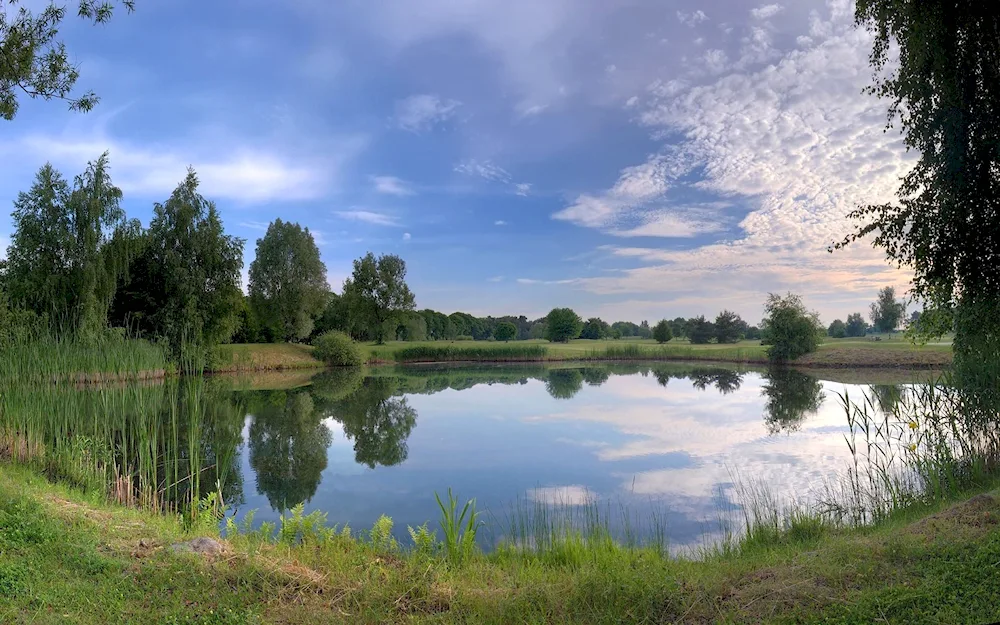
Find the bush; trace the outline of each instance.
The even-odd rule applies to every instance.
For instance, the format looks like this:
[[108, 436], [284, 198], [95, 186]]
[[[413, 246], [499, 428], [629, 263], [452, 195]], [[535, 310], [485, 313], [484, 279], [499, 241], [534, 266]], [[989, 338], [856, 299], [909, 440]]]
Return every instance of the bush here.
[[770, 346], [767, 352], [769, 360], [780, 363], [789, 361], [816, 350], [826, 329], [820, 325], [818, 314], [807, 310], [800, 296], [789, 293], [783, 297], [776, 294], [769, 294], [765, 307], [765, 318], [762, 324], [762, 343]]
[[653, 337], [658, 343], [662, 344], [668, 342], [674, 337], [669, 322], [665, 319], [657, 323], [652, 332]]
[[473, 341], [474, 337], [470, 335], [459, 335], [454, 338], [455, 341]]
[[359, 366], [363, 364], [361, 352], [359, 348], [350, 337], [340, 331], [327, 331], [313, 340], [314, 356], [329, 366]]
[[838, 319], [831, 323], [827, 331], [828, 335], [833, 338], [845, 338], [847, 335], [847, 326], [842, 320]]
[[581, 318], [570, 308], [555, 308], [546, 316], [546, 333], [545, 338], [552, 342], [567, 342], [578, 337], [582, 331], [583, 325]]

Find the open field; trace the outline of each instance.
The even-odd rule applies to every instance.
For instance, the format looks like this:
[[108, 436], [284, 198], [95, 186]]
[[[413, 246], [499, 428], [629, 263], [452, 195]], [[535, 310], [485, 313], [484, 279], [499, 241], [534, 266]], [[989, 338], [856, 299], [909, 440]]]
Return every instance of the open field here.
[[202, 623], [206, 624], [301, 623], [507, 623], [511, 622], [592, 623], [825, 622], [848, 623], [986, 623], [1000, 618], [1000, 585], [995, 584], [995, 563], [1000, 560], [1000, 500], [986, 494], [947, 508], [913, 509], [875, 528], [842, 531], [807, 523], [792, 526], [791, 531], [705, 554], [702, 561], [669, 558], [649, 549], [606, 545], [598, 549], [567, 547], [540, 555], [517, 551], [472, 555], [459, 561], [425, 555], [355, 532], [360, 538], [275, 544], [241, 536], [221, 543], [225, 551], [215, 556], [173, 552], [170, 545], [198, 536], [212, 536], [211, 523], [187, 532], [175, 519], [101, 503], [75, 490], [50, 483], [27, 469], [1, 464], [0, 477], [0, 622], [65, 623]]
[[[602, 360], [606, 361], [645, 360], [710, 361], [750, 364], [766, 364], [766, 348], [757, 341], [744, 341], [734, 344], [694, 345], [679, 339], [660, 346], [654, 340], [580, 340], [564, 343], [551, 343], [542, 340], [501, 342], [489, 341], [452, 341], [388, 342], [383, 345], [361, 344], [366, 360], [372, 363], [395, 363], [402, 354], [448, 354], [443, 360], [416, 356], [403, 358], [405, 362], [509, 361], [513, 360], [538, 361]], [[952, 363], [951, 343], [946, 341], [917, 347], [899, 336], [877, 342], [867, 339], [828, 339], [819, 350], [796, 361], [795, 365], [808, 367], [942, 369]], [[221, 372], [316, 368], [324, 366], [311, 355], [311, 347], [303, 344], [242, 344], [219, 346], [213, 371]]]

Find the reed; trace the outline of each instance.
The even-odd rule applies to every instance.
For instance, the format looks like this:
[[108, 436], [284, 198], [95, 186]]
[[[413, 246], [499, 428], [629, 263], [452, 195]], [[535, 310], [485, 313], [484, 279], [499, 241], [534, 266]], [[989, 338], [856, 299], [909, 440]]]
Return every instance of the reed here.
[[702, 360], [744, 363], [764, 363], [768, 360], [762, 348], [753, 348], [718, 346], [708, 346], [692, 347], [680, 345], [647, 345], [631, 343], [624, 343], [620, 345], [613, 345], [600, 349], [591, 350], [583, 359], [598, 361], [645, 361]]
[[544, 360], [547, 353], [546, 347], [539, 345], [512, 345], [502, 344], [493, 346], [472, 345], [466, 346], [457, 345], [435, 346], [421, 345], [401, 348], [392, 352], [393, 360], [399, 363], [442, 362], [523, 362]]

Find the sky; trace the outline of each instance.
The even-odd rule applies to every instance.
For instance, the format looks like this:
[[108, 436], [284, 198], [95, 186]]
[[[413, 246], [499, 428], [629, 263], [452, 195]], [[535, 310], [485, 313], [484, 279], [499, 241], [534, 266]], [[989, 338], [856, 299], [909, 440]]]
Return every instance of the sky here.
[[0, 250], [10, 241], [12, 202], [47, 160], [71, 178], [106, 149], [128, 214], [148, 223], [154, 202], [163, 202], [192, 165], [200, 176], [202, 193], [218, 205], [228, 232], [247, 239], [244, 276], [268, 223], [277, 217], [306, 225], [316, 238], [333, 289], [338, 292], [355, 259], [369, 252], [401, 255], [419, 308], [535, 318], [558, 306], [571, 306], [584, 317], [637, 321], [735, 311], [752, 323], [760, 319], [768, 292], [796, 292], [828, 322], [866, 309], [883, 285], [906, 292], [910, 274], [887, 263], [883, 252], [864, 243], [830, 254], [827, 246], [853, 231], [846, 214], [860, 204], [889, 202], [914, 160], [896, 129], [885, 130], [888, 103], [862, 92], [874, 77], [868, 63], [871, 35], [853, 25], [853, 4], [844, 0], [767, 2], [736, 0], [310, 0], [138, 1], [136, 11], [97, 28], [70, 18], [62, 36], [80, 72], [78, 91], [95, 90], [102, 102], [89, 114], [69, 112], [64, 103], [24, 100], [16, 120], [0, 122]]

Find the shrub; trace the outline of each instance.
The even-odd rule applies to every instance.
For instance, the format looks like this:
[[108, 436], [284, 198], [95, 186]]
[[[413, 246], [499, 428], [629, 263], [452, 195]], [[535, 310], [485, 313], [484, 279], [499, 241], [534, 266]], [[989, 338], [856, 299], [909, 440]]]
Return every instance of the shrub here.
[[665, 319], [657, 323], [652, 332], [654, 340], [661, 344], [668, 342], [674, 337], [669, 322]]
[[546, 333], [545, 338], [552, 342], [567, 342], [578, 337], [582, 331], [583, 325], [581, 318], [570, 308], [555, 308], [546, 316]]
[[314, 356], [329, 366], [359, 366], [363, 364], [361, 351], [350, 337], [340, 331], [329, 331], [320, 335], [313, 341], [314, 351]]
[[474, 337], [470, 335], [459, 335], [454, 338], [455, 341], [473, 341]]
[[833, 338], [845, 338], [847, 335], [847, 326], [842, 320], [838, 319], [831, 323], [827, 331], [828, 335]]
[[819, 321], [818, 314], [807, 310], [800, 296], [789, 293], [784, 297], [771, 293], [765, 305], [765, 318], [762, 324], [762, 343], [770, 346], [767, 352], [769, 360], [773, 362], [786, 362], [816, 350], [825, 331]]
[[692, 344], [708, 344], [716, 335], [715, 325], [703, 316], [699, 316], [688, 321], [688, 335], [689, 339]]

